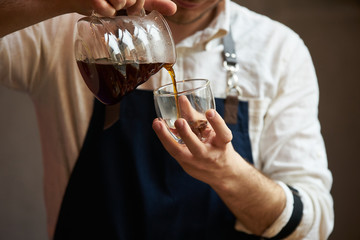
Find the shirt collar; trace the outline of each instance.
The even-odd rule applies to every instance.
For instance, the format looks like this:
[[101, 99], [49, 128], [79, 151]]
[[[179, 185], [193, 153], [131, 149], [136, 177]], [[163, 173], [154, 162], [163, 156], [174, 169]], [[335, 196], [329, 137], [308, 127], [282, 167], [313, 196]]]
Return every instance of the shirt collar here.
[[208, 27], [204, 29], [199, 31], [192, 35], [186, 38], [177, 44], [177, 49], [180, 50], [184, 48], [199, 48], [205, 49], [208, 47], [209, 43], [216, 39], [220, 38], [226, 35], [229, 29], [230, 21], [230, 10], [229, 8], [230, 0], [223, 0], [218, 7], [218, 13], [216, 18], [210, 23]]

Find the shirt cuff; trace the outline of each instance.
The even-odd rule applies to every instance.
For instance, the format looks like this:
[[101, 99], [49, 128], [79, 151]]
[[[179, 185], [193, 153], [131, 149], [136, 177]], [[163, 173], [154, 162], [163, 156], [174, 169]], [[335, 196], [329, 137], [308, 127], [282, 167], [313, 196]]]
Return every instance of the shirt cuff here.
[[[286, 196], [286, 205], [283, 211], [280, 215], [271, 226], [267, 229], [266, 228], [265, 232], [261, 235], [266, 238], [270, 238], [275, 236], [283, 229], [290, 219], [291, 216], [293, 211], [294, 205], [293, 207], [294, 201], [293, 194], [292, 192], [287, 185], [282, 182], [278, 181], [277, 182], [282, 188]], [[248, 234], [253, 234], [238, 220], [236, 220], [235, 227], [236, 230], [244, 232]]]

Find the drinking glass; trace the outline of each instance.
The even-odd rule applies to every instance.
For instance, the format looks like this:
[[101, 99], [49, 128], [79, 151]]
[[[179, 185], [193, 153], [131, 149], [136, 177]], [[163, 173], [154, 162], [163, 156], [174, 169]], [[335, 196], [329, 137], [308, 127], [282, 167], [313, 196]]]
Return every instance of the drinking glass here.
[[158, 11], [153, 11], [146, 16], [143, 10], [141, 15], [106, 17], [100, 17], [95, 14], [91, 16], [82, 18], [77, 22], [75, 37], [75, 56], [79, 69], [84, 80], [88, 87], [97, 98], [102, 102], [109, 105], [118, 103], [124, 96], [146, 81], [163, 67], [170, 67], [175, 63], [176, 59], [175, 47], [171, 32], [169, 27], [163, 16]]
[[210, 109], [215, 109], [215, 102], [209, 80], [205, 79], [190, 79], [176, 82], [176, 89], [177, 93], [175, 92], [173, 83], [162, 86], [154, 90], [154, 100], [157, 116], [164, 121], [169, 131], [176, 141], [183, 144], [183, 142], [175, 127], [175, 121], [179, 118], [184, 118], [188, 123], [193, 132], [197, 135], [200, 140], [205, 140], [209, 132], [209, 126], [205, 114], [206, 111]]

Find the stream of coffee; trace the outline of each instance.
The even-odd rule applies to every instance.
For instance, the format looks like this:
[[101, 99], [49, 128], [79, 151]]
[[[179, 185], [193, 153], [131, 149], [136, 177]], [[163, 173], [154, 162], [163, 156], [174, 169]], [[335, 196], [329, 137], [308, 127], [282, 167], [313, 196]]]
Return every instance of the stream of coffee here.
[[173, 68], [173, 64], [164, 64], [164, 66], [163, 66], [169, 73], [171, 77], [173, 85], [173, 88], [175, 96], [175, 101], [177, 113], [177, 118], [180, 118], [180, 112], [178, 100], [178, 93], [176, 84], [176, 80], [175, 73]]
[[[176, 80], [175, 73], [173, 68], [173, 64], [166, 64], [166, 62], [163, 66], [169, 73], [171, 77], [172, 80], [174, 93], [175, 97], [175, 101], [177, 113], [177, 119], [181, 117], [180, 108], [178, 100], [178, 93], [176, 84]], [[193, 132], [200, 136], [205, 129], [207, 125], [207, 120], [206, 120], [202, 119], [204, 120], [188, 121], [189, 125]]]

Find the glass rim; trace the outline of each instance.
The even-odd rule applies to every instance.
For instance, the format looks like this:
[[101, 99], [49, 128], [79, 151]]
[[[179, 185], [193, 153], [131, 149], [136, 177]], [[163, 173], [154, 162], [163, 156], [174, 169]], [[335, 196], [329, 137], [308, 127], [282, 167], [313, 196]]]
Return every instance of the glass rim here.
[[[197, 90], [206, 88], [210, 83], [211, 82], [207, 79], [201, 78], [196, 78], [192, 79], [187, 79], [175, 82], [177, 83], [175, 84], [190, 82], [197, 81], [201, 81], [205, 82], [204, 84], [198, 87], [183, 91], [177, 93], [178, 97], [179, 95], [183, 95], [187, 93], [197, 91]], [[153, 94], [157, 96], [175, 96], [175, 94], [174, 92], [164, 93], [158, 93], [158, 91], [164, 88], [171, 86], [173, 86], [173, 83], [169, 83], [164, 85], [163, 85], [153, 90]]]

